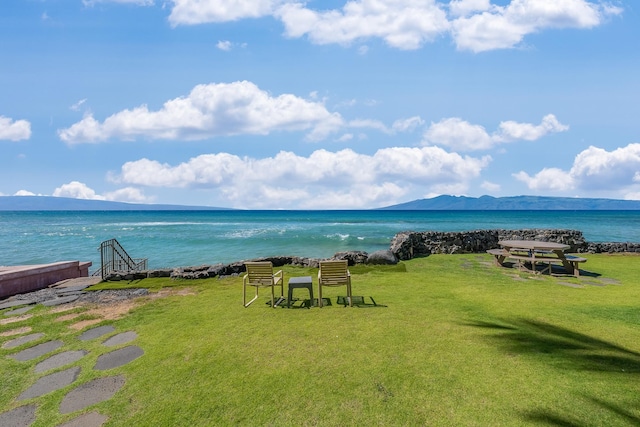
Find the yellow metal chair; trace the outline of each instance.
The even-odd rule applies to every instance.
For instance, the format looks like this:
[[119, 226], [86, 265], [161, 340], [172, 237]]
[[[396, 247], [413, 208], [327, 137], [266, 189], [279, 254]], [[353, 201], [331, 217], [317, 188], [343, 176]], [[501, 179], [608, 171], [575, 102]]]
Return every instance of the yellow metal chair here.
[[[281, 289], [281, 297], [283, 297], [283, 289], [284, 279], [282, 270], [280, 270], [275, 273], [273, 271], [273, 264], [269, 261], [265, 261], [263, 262], [245, 262], [246, 273], [243, 277], [243, 303], [244, 307], [248, 307], [252, 303], [258, 298], [258, 292], [261, 287], [271, 287], [271, 301], [272, 307], [275, 307], [274, 294], [274, 288], [279, 285]], [[255, 295], [253, 299], [247, 303], [246, 298], [246, 294], [247, 286], [255, 286]]]
[[318, 306], [322, 308], [322, 286], [347, 286], [347, 296], [350, 308], [352, 306], [352, 302], [351, 279], [347, 260], [330, 260], [328, 261], [320, 261], [319, 265], [320, 267], [318, 274]]

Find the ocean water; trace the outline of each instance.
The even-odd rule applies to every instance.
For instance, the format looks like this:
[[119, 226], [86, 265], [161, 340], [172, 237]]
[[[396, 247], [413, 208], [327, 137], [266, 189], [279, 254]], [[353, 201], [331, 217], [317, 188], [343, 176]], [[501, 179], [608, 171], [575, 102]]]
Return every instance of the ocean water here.
[[38, 212], [0, 212], [0, 265], [38, 264], [69, 260], [92, 261], [92, 271], [100, 265], [99, 244], [115, 237], [133, 258], [148, 258], [149, 268], [156, 268], [224, 263], [271, 255], [292, 255], [312, 257], [329, 257], [338, 251], [354, 250], [373, 251], [388, 248], [393, 235], [402, 231], [463, 231], [483, 229], [559, 228], [581, 230], [589, 242], [640, 242], [640, 211], [125, 211], [75, 211], [71, 212], [42, 211]]

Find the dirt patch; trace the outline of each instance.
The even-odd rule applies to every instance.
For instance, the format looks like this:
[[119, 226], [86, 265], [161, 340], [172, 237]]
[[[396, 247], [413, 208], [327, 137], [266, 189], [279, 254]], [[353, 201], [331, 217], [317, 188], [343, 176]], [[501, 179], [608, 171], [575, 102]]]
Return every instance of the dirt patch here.
[[69, 325], [69, 328], [75, 330], [80, 330], [88, 326], [90, 326], [101, 322], [104, 319], [88, 319], [90, 320], [86, 320], [75, 323], [71, 325]]
[[84, 313], [69, 313], [71, 314], [64, 315], [59, 317], [55, 319], [55, 321], [60, 322], [71, 320], [78, 317]]
[[193, 289], [189, 288], [182, 288], [178, 289], [172, 288], [166, 288], [154, 293], [150, 293], [147, 298], [153, 299], [162, 298], [172, 296], [188, 296], [197, 294]]
[[84, 320], [73, 324], [68, 327], [74, 330], [81, 330], [88, 326], [102, 322], [104, 320], [115, 320], [120, 318], [129, 313], [134, 308], [140, 304], [134, 301], [120, 301], [120, 302], [109, 304], [102, 304], [94, 307], [82, 313], [83, 315], [96, 316], [96, 318]]
[[83, 307], [90, 307], [88, 310], [81, 313], [74, 313], [58, 318], [59, 321], [70, 320], [82, 314], [83, 315], [95, 316], [97, 318], [84, 320], [70, 325], [69, 328], [76, 330], [84, 329], [85, 327], [99, 323], [104, 320], [115, 320], [121, 318], [127, 314], [133, 309], [151, 300], [173, 296], [187, 296], [196, 294], [192, 289], [186, 288], [177, 289], [169, 288], [145, 295], [145, 298], [138, 298], [107, 303], [86, 305]]
[[33, 329], [30, 327], [20, 327], [22, 328], [18, 328], [0, 333], [0, 336], [6, 337], [7, 336], [11, 336], [25, 333], [29, 332]]
[[0, 325], [3, 325], [17, 322], [21, 321], [26, 320], [32, 317], [31, 313], [30, 315], [15, 316], [5, 319], [0, 319]]
[[77, 305], [62, 305], [54, 308], [50, 310], [50, 313], [59, 313], [81, 308], [81, 306]]

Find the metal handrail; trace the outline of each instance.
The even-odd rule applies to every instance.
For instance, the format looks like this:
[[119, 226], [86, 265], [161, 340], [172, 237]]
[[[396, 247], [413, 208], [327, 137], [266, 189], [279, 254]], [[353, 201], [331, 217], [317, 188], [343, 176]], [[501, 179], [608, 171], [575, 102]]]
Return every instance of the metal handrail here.
[[116, 239], [111, 239], [101, 243], [99, 250], [101, 255], [101, 266], [100, 270], [96, 271], [94, 275], [100, 274], [103, 280], [109, 274], [116, 271], [121, 272], [135, 272], [142, 271], [147, 269], [147, 258], [132, 258], [124, 249]]

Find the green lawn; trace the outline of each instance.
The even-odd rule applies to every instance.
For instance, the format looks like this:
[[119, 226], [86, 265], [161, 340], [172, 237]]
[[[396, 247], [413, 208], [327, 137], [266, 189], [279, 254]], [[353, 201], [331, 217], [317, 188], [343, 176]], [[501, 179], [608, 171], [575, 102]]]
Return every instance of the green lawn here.
[[[383, 425], [482, 426], [548, 425], [553, 426], [639, 426], [640, 420], [640, 256], [589, 255], [582, 278], [538, 276], [494, 266], [490, 255], [435, 255], [386, 267], [351, 267], [354, 294], [371, 297], [382, 306], [351, 308], [336, 304], [336, 296], [345, 294], [340, 287], [323, 291], [333, 305], [323, 308], [268, 308], [268, 292], [247, 309], [242, 306], [241, 277], [179, 282], [162, 279], [150, 279], [126, 284], [133, 287], [185, 286], [196, 294], [148, 300], [125, 317], [102, 324], [113, 324], [118, 332], [135, 330], [145, 355], [128, 364], [105, 373], [91, 370], [98, 354], [109, 351], [98, 343], [72, 341], [81, 333], [67, 328], [71, 322], [52, 322], [58, 315], [45, 308], [34, 309], [31, 320], [0, 326], [0, 332], [27, 325], [68, 342], [66, 349], [81, 348], [91, 351], [78, 365], [83, 366], [79, 381], [123, 372], [127, 384], [111, 399], [88, 409], [110, 416], [108, 426], [310, 425], [337, 426]], [[0, 412], [22, 405], [14, 399], [40, 376], [32, 370], [37, 361], [17, 362], [5, 356], [16, 350], [0, 350], [0, 369], [3, 379], [0, 394]], [[56, 425], [73, 417], [59, 415], [56, 409], [69, 387], [32, 400], [39, 404], [36, 426]], [[317, 270], [286, 266], [284, 277], [314, 275], [314, 293]], [[305, 290], [296, 290], [296, 296], [304, 296]]]

